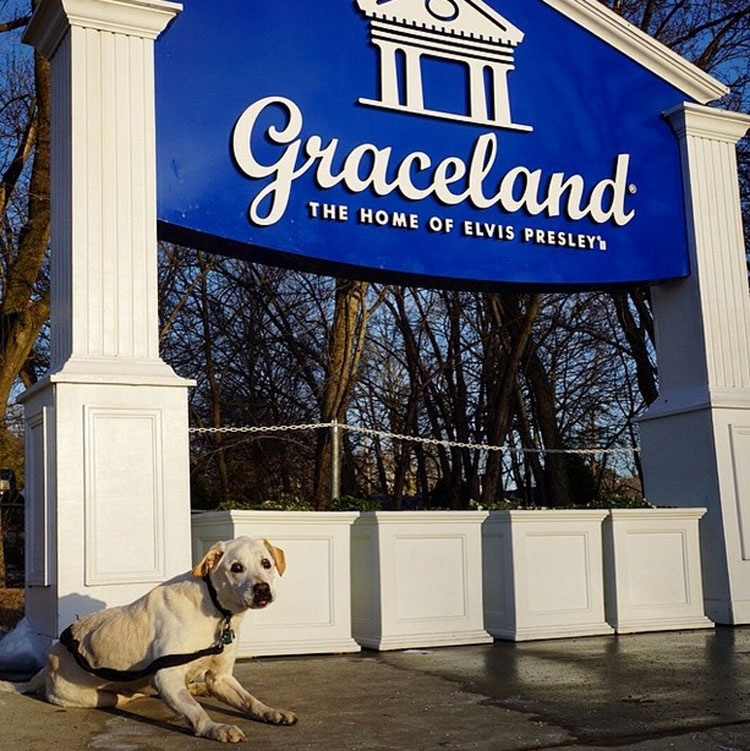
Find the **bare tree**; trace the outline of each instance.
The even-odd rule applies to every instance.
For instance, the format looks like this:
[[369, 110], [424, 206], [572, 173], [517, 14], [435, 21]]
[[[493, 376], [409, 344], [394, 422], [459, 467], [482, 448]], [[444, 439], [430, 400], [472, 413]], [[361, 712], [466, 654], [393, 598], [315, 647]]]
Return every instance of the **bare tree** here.
[[[731, 93], [717, 104], [728, 109], [747, 110], [750, 105], [750, 8], [745, 0], [621, 0], [601, 0], [644, 31], [693, 62], [698, 67], [725, 80], [731, 88]], [[653, 321], [648, 290], [642, 287], [614, 293], [618, 317], [637, 367], [638, 385], [647, 404], [654, 401], [658, 393], [656, 368], [649, 353], [653, 347]], [[738, 162], [748, 262], [750, 270], [750, 138], [744, 138], [738, 146]]]
[[[0, 153], [0, 331], [0, 414], [4, 415], [0, 430], [5, 430], [4, 418], [13, 385], [21, 372], [31, 381], [35, 376], [34, 369], [26, 366], [39, 333], [49, 314], [49, 296], [46, 265], [50, 226], [50, 198], [49, 179], [50, 157], [50, 73], [48, 63], [36, 53], [29, 69], [21, 52], [5, 59], [6, 68], [0, 72], [4, 85], [0, 85], [0, 115], [2, 122]], [[0, 21], [0, 35], [16, 35], [29, 19], [25, 13]], [[4, 558], [0, 544], [0, 585], [5, 579]]]

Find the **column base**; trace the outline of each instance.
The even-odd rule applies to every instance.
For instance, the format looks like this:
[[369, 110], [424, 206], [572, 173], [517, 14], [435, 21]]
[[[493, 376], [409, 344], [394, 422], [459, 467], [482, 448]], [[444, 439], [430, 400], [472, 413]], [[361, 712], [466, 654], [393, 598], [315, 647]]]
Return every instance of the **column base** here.
[[701, 398], [691, 401], [685, 398], [662, 399], [640, 419], [645, 495], [651, 503], [681, 507], [706, 507], [709, 511], [701, 521], [701, 547], [705, 612], [716, 623], [734, 625], [750, 623], [750, 389], [707, 391]]
[[[96, 370], [73, 363], [48, 377], [24, 395], [27, 467], [26, 576], [27, 616], [34, 629], [53, 639], [73, 620], [93, 611], [134, 601], [162, 581], [190, 569], [190, 513], [187, 384], [162, 363], [153, 365], [149, 373], [116, 361]], [[119, 381], [113, 381], [110, 371], [119, 367]]]
[[750, 624], [750, 600], [705, 600], [705, 606], [707, 615], [715, 622], [722, 625], [743, 625]]

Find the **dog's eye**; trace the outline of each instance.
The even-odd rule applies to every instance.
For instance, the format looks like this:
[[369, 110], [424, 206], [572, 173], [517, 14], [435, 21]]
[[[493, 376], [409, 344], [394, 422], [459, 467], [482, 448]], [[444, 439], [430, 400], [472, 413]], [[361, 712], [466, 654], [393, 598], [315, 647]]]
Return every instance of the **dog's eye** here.
[[236, 562], [232, 564], [231, 568], [231, 572], [234, 573], [241, 573], [244, 571], [244, 567], [241, 563]]
[[270, 569], [272, 566], [271, 562], [267, 559], [266, 558], [262, 559], [261, 564], [264, 569]]

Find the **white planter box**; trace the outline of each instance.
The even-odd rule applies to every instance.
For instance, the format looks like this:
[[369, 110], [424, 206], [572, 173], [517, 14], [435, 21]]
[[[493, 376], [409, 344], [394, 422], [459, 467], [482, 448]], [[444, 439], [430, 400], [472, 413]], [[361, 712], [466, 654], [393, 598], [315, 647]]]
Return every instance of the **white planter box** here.
[[482, 597], [481, 524], [488, 514], [484, 512], [432, 511], [404, 512], [364, 512], [352, 527], [352, 628], [354, 637], [362, 646], [382, 650], [437, 646], [489, 643], [492, 639], [483, 628]]
[[532, 510], [528, 511], [492, 511], [483, 526], [483, 556], [485, 627], [494, 637], [516, 641], [610, 634], [614, 631], [605, 619], [602, 553], [602, 523], [608, 512], [604, 510]]
[[350, 527], [359, 514], [343, 512], [223, 511], [193, 515], [192, 520], [193, 560], [198, 561], [214, 542], [242, 536], [265, 538], [285, 551], [288, 569], [279, 581], [279, 599], [266, 610], [246, 613], [238, 642], [238, 656], [243, 657], [277, 655], [357, 652], [360, 648], [351, 635], [350, 582]]
[[699, 521], [707, 509], [695, 509], [632, 509], [612, 510], [604, 528], [607, 616], [617, 633], [705, 628], [715, 625], [704, 614], [699, 537]]

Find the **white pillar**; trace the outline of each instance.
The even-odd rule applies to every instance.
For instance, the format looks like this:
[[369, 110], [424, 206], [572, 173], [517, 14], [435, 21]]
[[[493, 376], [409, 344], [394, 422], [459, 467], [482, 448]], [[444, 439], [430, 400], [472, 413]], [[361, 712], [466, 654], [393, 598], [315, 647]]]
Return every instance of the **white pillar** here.
[[409, 110], [416, 112], [424, 112], [423, 88], [421, 68], [421, 52], [417, 49], [413, 47], [406, 47], [404, 50], [406, 60], [405, 64], [406, 92], [406, 105]]
[[166, 578], [190, 568], [189, 469], [187, 389], [191, 382], [178, 377], [158, 356], [154, 78], [153, 41], [182, 7], [162, 0], [44, 0], [30, 23], [24, 39], [52, 62], [52, 346], [50, 374], [24, 394], [27, 449], [27, 616], [40, 631], [53, 637], [73, 619], [94, 609], [129, 602]]
[[741, 218], [735, 145], [750, 126], [750, 117], [687, 103], [666, 114], [680, 142], [688, 225], [691, 277], [652, 288], [661, 394], [641, 422], [646, 497], [653, 502], [679, 506], [706, 506], [709, 510], [701, 525], [706, 612], [715, 622], [731, 624], [750, 623], [750, 309]]
[[494, 95], [494, 121], [501, 124], [511, 124], [510, 99], [507, 77], [508, 74], [513, 68], [506, 65], [498, 64], [492, 64], [493, 71], [492, 75], [494, 86], [493, 97]]
[[379, 40], [374, 40], [374, 44], [378, 48], [380, 57], [380, 79], [381, 101], [385, 104], [392, 107], [398, 107], [400, 103], [399, 90], [399, 78], [396, 60], [397, 46], [390, 42]]
[[469, 59], [467, 62], [469, 69], [469, 76], [470, 112], [472, 119], [479, 121], [487, 121], [488, 117], [487, 98], [485, 79], [485, 62], [477, 59]]

